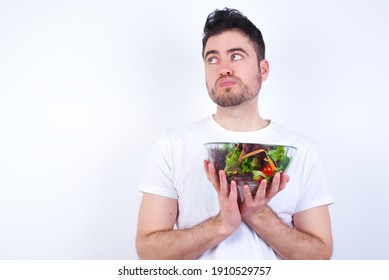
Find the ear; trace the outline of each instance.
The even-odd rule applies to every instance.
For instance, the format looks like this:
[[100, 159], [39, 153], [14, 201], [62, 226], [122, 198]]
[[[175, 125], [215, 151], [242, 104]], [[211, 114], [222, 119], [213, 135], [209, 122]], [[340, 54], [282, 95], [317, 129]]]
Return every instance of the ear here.
[[269, 63], [266, 59], [262, 59], [264, 60], [260, 61], [260, 70], [262, 78], [262, 81], [265, 81], [267, 78], [269, 74]]

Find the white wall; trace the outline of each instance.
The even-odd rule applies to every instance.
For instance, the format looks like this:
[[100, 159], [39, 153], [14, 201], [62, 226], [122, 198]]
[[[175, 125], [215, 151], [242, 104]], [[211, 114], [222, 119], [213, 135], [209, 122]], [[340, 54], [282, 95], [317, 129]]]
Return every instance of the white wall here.
[[209, 100], [205, 89], [201, 55], [202, 28], [207, 15], [216, 8], [234, 7], [242, 11], [262, 30], [267, 46], [267, 56], [271, 65], [271, 73], [261, 92], [260, 106], [262, 115], [304, 133], [316, 141], [322, 151], [336, 204], [331, 207], [335, 244], [334, 259], [389, 259], [388, 184], [386, 178], [388, 167], [388, 96], [389, 4], [386, 0], [345, 1], [243, 1], [182, 1], [176, 0], [154, 1], [42, 1], [1, 1], [0, 6], [0, 259], [136, 259], [134, 244], [137, 213], [140, 197], [136, 189], [151, 144], [161, 130], [204, 117], [212, 113], [215, 107]]

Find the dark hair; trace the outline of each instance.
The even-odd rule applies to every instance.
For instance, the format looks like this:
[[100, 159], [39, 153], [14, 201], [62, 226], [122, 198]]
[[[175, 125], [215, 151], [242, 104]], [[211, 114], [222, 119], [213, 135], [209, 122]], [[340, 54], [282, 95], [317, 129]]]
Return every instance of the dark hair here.
[[204, 33], [202, 41], [203, 47], [202, 54], [204, 57], [204, 50], [208, 39], [212, 36], [218, 35], [226, 31], [233, 29], [237, 29], [249, 37], [254, 46], [259, 62], [265, 58], [265, 44], [261, 32], [249, 19], [236, 9], [225, 8], [222, 10], [216, 10], [209, 15], [208, 16], [204, 28]]

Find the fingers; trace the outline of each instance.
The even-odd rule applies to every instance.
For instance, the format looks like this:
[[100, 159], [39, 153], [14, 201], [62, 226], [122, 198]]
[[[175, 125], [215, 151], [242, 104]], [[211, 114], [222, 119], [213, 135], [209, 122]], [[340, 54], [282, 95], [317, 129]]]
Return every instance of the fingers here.
[[206, 173], [208, 179], [212, 184], [217, 192], [221, 192], [223, 195], [228, 196], [229, 191], [227, 179], [224, 171], [220, 169], [219, 174], [218, 174], [216, 169], [214, 165], [205, 159], [203, 162], [204, 169]]
[[247, 203], [252, 203], [253, 199], [253, 198], [252, 194], [248, 185], [244, 185], [242, 189], [243, 191], [243, 198], [246, 204]]
[[238, 198], [238, 192], [237, 185], [235, 181], [231, 181], [230, 187], [229, 200], [233, 202], [237, 202]]
[[218, 193], [220, 190], [220, 183], [219, 178], [216, 172], [216, 170], [213, 164], [210, 163], [209, 166], [209, 179], [212, 184]]
[[280, 181], [280, 173], [276, 173], [273, 178], [269, 188], [268, 189], [266, 195], [266, 197], [270, 199], [271, 198], [275, 196], [279, 191]]
[[266, 179], [262, 179], [255, 195], [255, 197], [254, 199], [257, 203], [263, 201], [266, 195], [267, 191], [267, 181]]
[[207, 160], [203, 160], [203, 167], [205, 172], [208, 179], [209, 180], [210, 180], [209, 171], [209, 163], [211, 163]]
[[220, 197], [227, 201], [228, 200], [236, 203], [238, 198], [238, 194], [237, 185], [235, 181], [231, 181], [230, 186], [229, 185], [225, 172], [221, 169], [218, 174], [213, 164], [206, 160], [203, 161], [204, 169], [205, 171], [208, 179], [212, 184], [215, 189], [218, 193]]
[[228, 197], [229, 193], [229, 190], [226, 176], [225, 175], [224, 171], [220, 170], [219, 172], [219, 176], [220, 182], [219, 187], [221, 192], [224, 196]]
[[273, 178], [269, 188], [267, 182], [264, 178], [261, 182], [255, 196], [255, 200], [256, 202], [260, 202], [264, 200], [266, 203], [269, 201], [281, 191], [285, 188], [290, 179], [289, 175], [285, 173], [276, 173]]
[[284, 189], [285, 189], [287, 183], [289, 182], [290, 178], [288, 174], [284, 173], [276, 173], [273, 178], [270, 188], [267, 193], [267, 196], [270, 198], [274, 197], [276, 194]]
[[285, 189], [287, 183], [289, 182], [290, 178], [288, 174], [286, 173], [281, 173], [280, 189], [280, 191], [284, 189]]
[[216, 174], [216, 169], [213, 164], [209, 161], [207, 160], [203, 160], [203, 167], [209, 181], [212, 181], [213, 178]]

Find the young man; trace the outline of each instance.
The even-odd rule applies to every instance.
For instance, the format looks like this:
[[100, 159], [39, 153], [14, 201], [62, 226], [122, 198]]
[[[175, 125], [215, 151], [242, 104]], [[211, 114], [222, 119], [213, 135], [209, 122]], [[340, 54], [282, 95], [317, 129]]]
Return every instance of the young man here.
[[[328, 189], [319, 153], [314, 143], [307, 138], [261, 117], [258, 111], [258, 93], [269, 72], [269, 65], [265, 57], [265, 47], [261, 33], [245, 16], [233, 9], [215, 10], [208, 17], [204, 28], [203, 53], [207, 86], [210, 98], [217, 104], [216, 113], [206, 119], [168, 131], [161, 136], [154, 148], [139, 189], [143, 194], [139, 215], [136, 245], [139, 259], [329, 259], [332, 254], [332, 238], [330, 217], [328, 207], [333, 201]], [[214, 165], [207, 161], [203, 144], [209, 142], [243, 142], [277, 144], [296, 146], [298, 150], [288, 173], [276, 174], [269, 189], [266, 190], [266, 179], [262, 181], [255, 196], [251, 194], [247, 186], [243, 187], [244, 201], [238, 204], [237, 184], [232, 181], [229, 187], [223, 170], [217, 176]]]

